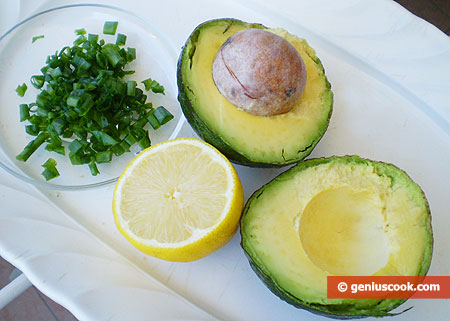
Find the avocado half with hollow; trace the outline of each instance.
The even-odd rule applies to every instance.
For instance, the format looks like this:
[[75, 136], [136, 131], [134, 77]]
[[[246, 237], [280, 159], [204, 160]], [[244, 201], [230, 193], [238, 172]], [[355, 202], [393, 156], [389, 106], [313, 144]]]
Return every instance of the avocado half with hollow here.
[[421, 189], [401, 170], [393, 165], [362, 159], [356, 156], [345, 156], [307, 160], [300, 163], [282, 174], [254, 193], [247, 203], [241, 221], [242, 246], [254, 270], [271, 291], [292, 305], [335, 318], [348, 318], [392, 315], [388, 312], [403, 303], [405, 299], [327, 299], [327, 276], [372, 276], [425, 276], [431, 261], [433, 242], [430, 213], [427, 201]]
[[[297, 162], [309, 155], [326, 131], [332, 111], [333, 96], [321, 62], [306, 41], [295, 36], [282, 29], [271, 29], [259, 24], [253, 24], [233, 19], [219, 19], [205, 22], [197, 27], [189, 37], [182, 50], [177, 66], [178, 99], [187, 120], [198, 135], [217, 148], [232, 161], [241, 165], [264, 167], [281, 166]], [[298, 101], [288, 112], [271, 116], [262, 116], [253, 114], [238, 108], [222, 95], [214, 82], [212, 69], [214, 61], [220, 49], [231, 36], [245, 29], [257, 29], [266, 30], [287, 40], [299, 53], [306, 69], [306, 79], [302, 94]]]

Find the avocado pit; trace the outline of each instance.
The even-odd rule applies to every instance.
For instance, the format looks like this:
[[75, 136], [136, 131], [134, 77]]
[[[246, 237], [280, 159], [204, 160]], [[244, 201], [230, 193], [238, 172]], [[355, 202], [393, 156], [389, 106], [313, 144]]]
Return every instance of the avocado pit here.
[[235, 106], [249, 113], [260, 116], [272, 116], [285, 113], [291, 110], [301, 97], [305, 86], [306, 78], [306, 68], [301, 56], [292, 44], [282, 37], [268, 31], [250, 28], [236, 33], [226, 40], [215, 57], [212, 67], [212, 74], [215, 85], [223, 96]]

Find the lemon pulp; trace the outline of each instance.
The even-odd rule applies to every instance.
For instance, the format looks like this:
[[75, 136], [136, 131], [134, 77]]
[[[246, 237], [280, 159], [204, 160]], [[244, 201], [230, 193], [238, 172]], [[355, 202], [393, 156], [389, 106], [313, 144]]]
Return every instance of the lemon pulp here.
[[114, 193], [113, 208], [116, 224], [123, 235], [140, 250], [151, 255], [173, 261], [191, 261], [207, 255], [225, 244], [233, 235], [237, 227], [243, 204], [242, 186], [233, 167], [223, 155], [210, 145], [198, 139], [184, 138], [164, 142], [144, 150], [128, 165], [119, 179]]

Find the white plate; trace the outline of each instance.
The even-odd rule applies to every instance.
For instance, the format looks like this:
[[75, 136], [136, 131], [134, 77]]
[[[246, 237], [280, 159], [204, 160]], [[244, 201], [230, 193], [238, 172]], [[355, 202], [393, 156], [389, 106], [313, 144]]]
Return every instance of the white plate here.
[[[283, 27], [295, 34], [305, 37], [316, 50], [323, 63], [335, 96], [334, 110], [329, 129], [310, 157], [351, 154], [393, 163], [404, 169], [424, 190], [431, 206], [435, 245], [430, 275], [448, 275], [450, 270], [448, 197], [450, 176], [450, 144], [449, 117], [445, 108], [450, 100], [449, 60], [450, 46], [448, 37], [389, 1], [288, 1], [248, 3], [197, 1], [194, 8], [191, 2], [169, 2], [147, 3], [130, 0], [121, 5], [143, 16], [166, 33], [169, 39], [179, 50], [194, 26], [208, 19], [223, 17], [233, 17], [274, 27]], [[26, 196], [2, 189], [3, 194], [16, 200], [3, 203], [6, 210], [0, 212], [0, 254], [23, 270], [34, 284], [51, 298], [67, 307], [81, 320], [143, 320], [180, 319], [207, 320], [215, 318], [226, 320], [322, 320], [326, 319], [295, 308], [280, 300], [267, 289], [251, 270], [239, 245], [240, 239], [238, 234], [225, 247], [200, 261], [183, 264], [165, 262], [140, 254], [116, 230], [110, 210], [113, 186], [93, 190], [72, 192], [41, 191], [59, 207], [60, 211], [35, 211], [14, 204], [24, 203]], [[415, 306], [410, 310], [394, 320], [448, 320], [449, 311], [448, 300], [410, 300], [398, 308], [396, 312]], [[236, 166], [247, 197], [281, 170], [247, 168]], [[186, 125], [179, 136], [193, 136], [192, 130]], [[179, 296], [196, 305], [206, 313], [187, 304]], [[176, 84], [175, 74], [169, 74], [170, 83]], [[162, 302], [160, 297], [166, 297], [168, 302]]]

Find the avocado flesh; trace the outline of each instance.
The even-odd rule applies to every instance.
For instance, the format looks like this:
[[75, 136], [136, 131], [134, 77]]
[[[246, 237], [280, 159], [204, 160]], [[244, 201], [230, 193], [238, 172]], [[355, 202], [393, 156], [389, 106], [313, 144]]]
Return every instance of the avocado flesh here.
[[392, 165], [374, 162], [354, 156], [350, 157], [337, 157], [309, 160], [301, 163], [281, 175], [256, 192], [247, 203], [241, 222], [242, 245], [255, 271], [272, 291], [291, 304], [328, 316], [343, 317], [382, 316], [406, 300], [383, 299], [327, 299], [326, 277], [330, 275], [425, 275], [430, 265], [433, 242], [428, 204], [420, 188], [402, 171]]
[[251, 166], [281, 166], [298, 161], [309, 155], [326, 130], [332, 110], [332, 94], [322, 66], [312, 50], [305, 41], [280, 29], [266, 29], [285, 38], [297, 49], [304, 60], [307, 72], [307, 79], [304, 92], [297, 105], [290, 111], [284, 114], [270, 117], [252, 115], [231, 104], [219, 91], [215, 85], [212, 75], [212, 64], [222, 44], [234, 33], [247, 28], [266, 28], [260, 25], [249, 24], [233, 19], [223, 19], [208, 22], [198, 27], [187, 42], [180, 58], [178, 69], [179, 99], [186, 117], [198, 134], [207, 141], [215, 146], [234, 162]]

